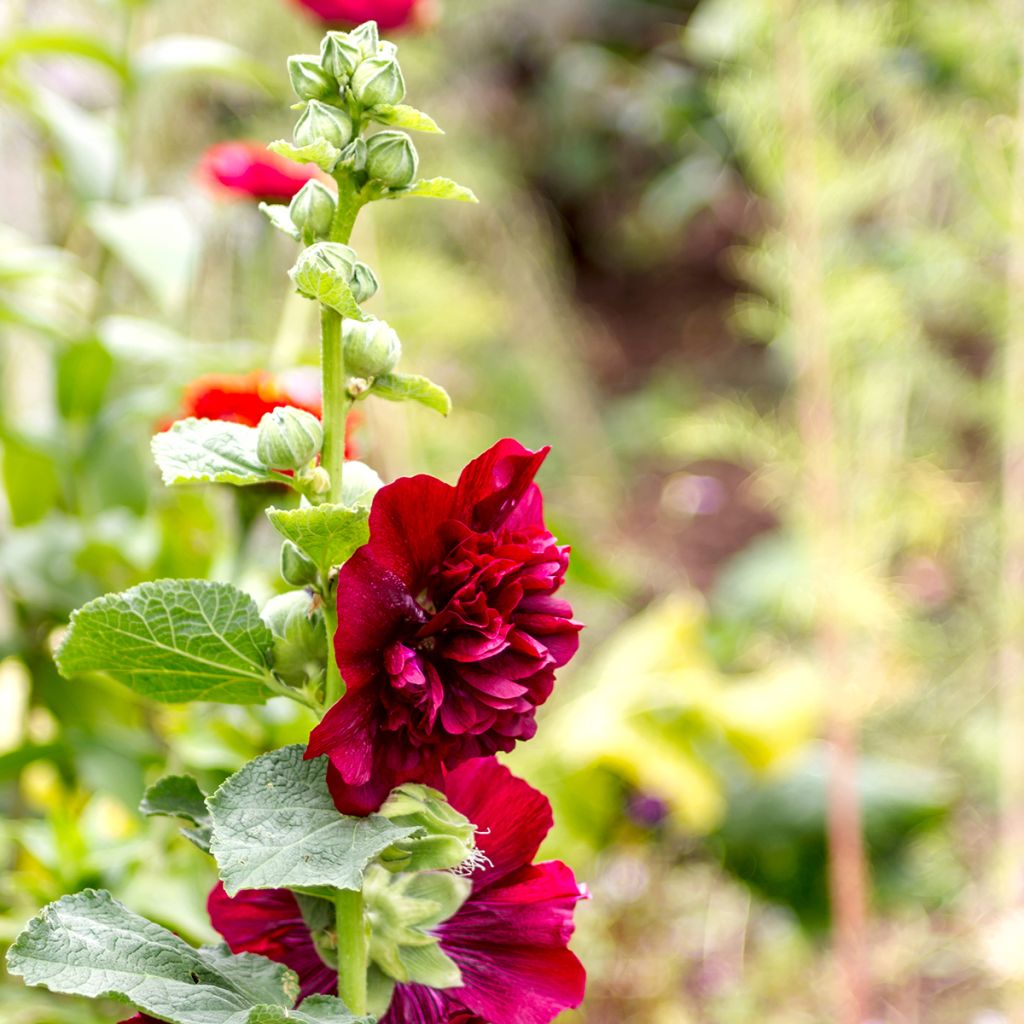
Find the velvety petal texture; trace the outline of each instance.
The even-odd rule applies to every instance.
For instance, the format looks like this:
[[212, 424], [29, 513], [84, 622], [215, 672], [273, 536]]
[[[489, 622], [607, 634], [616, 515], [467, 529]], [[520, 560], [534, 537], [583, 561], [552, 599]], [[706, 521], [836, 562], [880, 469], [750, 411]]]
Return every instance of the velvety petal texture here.
[[[533, 480], [548, 450], [532, 451], [507, 438], [467, 465], [455, 487], [426, 475], [399, 479], [376, 493], [370, 516], [370, 540], [341, 569], [338, 580], [338, 626], [334, 649], [347, 690], [312, 733], [306, 756], [329, 755], [334, 769], [333, 789], [341, 809], [353, 814], [373, 810], [394, 786], [409, 781], [437, 782], [448, 771], [469, 760], [508, 750], [535, 734], [535, 710], [549, 698], [557, 670], [577, 652], [579, 628], [568, 603], [555, 596], [563, 583], [570, 552], [545, 528], [541, 494]], [[359, 800], [345, 801], [346, 786]]]
[[[398, 985], [381, 1024], [547, 1024], [561, 1013], [580, 1004], [585, 992], [585, 970], [569, 949], [575, 904], [584, 896], [570, 869], [560, 862], [529, 863], [551, 825], [551, 808], [546, 798], [491, 758], [468, 762], [448, 775], [445, 784], [450, 803], [478, 825], [480, 847], [487, 859], [472, 875], [473, 892], [454, 916], [434, 929], [445, 952], [460, 966], [464, 984], [457, 989], [434, 990], [418, 985]], [[314, 993], [335, 994], [335, 974], [321, 962], [294, 899], [289, 893], [244, 891], [231, 900], [219, 886], [209, 898], [212, 922], [235, 952], [256, 952], [288, 965], [299, 974], [303, 997]]]
[[294, 0], [301, 6], [325, 22], [346, 27], [352, 27], [369, 20], [375, 20], [381, 30], [393, 30], [397, 28], [427, 24], [432, 18], [433, 4], [422, 0]]
[[288, 203], [309, 179], [321, 176], [316, 167], [310, 164], [300, 164], [268, 151], [263, 143], [240, 141], [231, 141], [212, 146], [203, 154], [198, 169], [199, 178], [218, 197], [247, 199], [257, 202]]

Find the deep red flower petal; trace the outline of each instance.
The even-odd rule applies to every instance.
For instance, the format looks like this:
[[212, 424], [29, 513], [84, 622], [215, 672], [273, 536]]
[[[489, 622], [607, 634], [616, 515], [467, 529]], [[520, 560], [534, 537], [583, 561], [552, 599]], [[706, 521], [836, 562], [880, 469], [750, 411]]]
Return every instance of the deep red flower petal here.
[[288, 203], [306, 182], [321, 175], [315, 166], [299, 164], [268, 151], [262, 143], [231, 141], [212, 146], [202, 155], [198, 170], [199, 178], [218, 195], [249, 198], [254, 201]]
[[[530, 490], [534, 477], [551, 448], [547, 447], [532, 452], [513, 439], [505, 438], [465, 466], [455, 489], [453, 517], [476, 531], [494, 531], [504, 525]], [[531, 492], [530, 513], [532, 517], [535, 499]]]
[[383, 31], [402, 27], [419, 20], [420, 9], [426, 6], [422, 0], [295, 0], [301, 5], [326, 22], [354, 26], [368, 20], [375, 20]]
[[544, 795], [514, 775], [493, 757], [468, 762], [448, 774], [444, 785], [450, 804], [477, 826], [477, 844], [490, 863], [473, 875], [474, 890], [478, 890], [493, 885], [512, 872], [530, 863], [553, 824], [550, 802]]

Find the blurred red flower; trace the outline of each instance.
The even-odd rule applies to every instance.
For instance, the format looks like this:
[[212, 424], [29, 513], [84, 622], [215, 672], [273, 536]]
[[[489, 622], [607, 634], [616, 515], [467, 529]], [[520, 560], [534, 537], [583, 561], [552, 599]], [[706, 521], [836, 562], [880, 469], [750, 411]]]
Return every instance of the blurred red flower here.
[[555, 671], [577, 652], [579, 628], [568, 603], [556, 597], [568, 565], [569, 549], [560, 545], [544, 525], [541, 492], [532, 481], [548, 450], [532, 451], [507, 438], [467, 465], [455, 487], [427, 475], [399, 479], [376, 493], [370, 516], [370, 540], [341, 569], [338, 580], [339, 625], [334, 648], [347, 691], [312, 732], [306, 757], [331, 756], [331, 782], [342, 810], [363, 815], [377, 809], [394, 786], [410, 780], [439, 785], [444, 772], [467, 760], [509, 750], [535, 734], [535, 711], [551, 694]]
[[[398, 984], [381, 1024], [547, 1024], [565, 1010], [578, 1006], [584, 997], [586, 970], [568, 947], [573, 931], [574, 906], [585, 894], [566, 865], [558, 861], [531, 863], [553, 822], [548, 799], [490, 758], [469, 762], [449, 774], [444, 785], [451, 804], [477, 826], [479, 848], [484, 856], [471, 877], [473, 891], [453, 917], [432, 929], [442, 948], [461, 969], [463, 987], [439, 990], [416, 984]], [[257, 953], [287, 965], [299, 975], [302, 999], [314, 993], [334, 995], [338, 976], [320, 958], [295, 899], [287, 890], [243, 891], [231, 899], [218, 884], [207, 903], [212, 922], [234, 952]]]
[[324, 22], [346, 26], [354, 26], [370, 20], [376, 21], [381, 30], [391, 30], [408, 26], [422, 26], [433, 21], [433, 3], [428, 0], [294, 0]]
[[206, 150], [199, 163], [198, 173], [200, 178], [215, 195], [241, 197], [257, 201], [288, 203], [307, 181], [321, 175], [313, 164], [299, 164], [268, 151], [263, 143], [231, 141], [215, 145]]

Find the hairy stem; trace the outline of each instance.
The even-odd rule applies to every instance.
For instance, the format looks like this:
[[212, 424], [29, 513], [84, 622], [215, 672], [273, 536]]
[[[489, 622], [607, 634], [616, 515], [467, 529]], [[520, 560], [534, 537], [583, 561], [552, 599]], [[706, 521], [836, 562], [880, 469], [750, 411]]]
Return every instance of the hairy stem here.
[[367, 995], [368, 944], [364, 914], [363, 896], [361, 891], [337, 890], [335, 898], [338, 960], [338, 996], [353, 1014], [366, 1013]]

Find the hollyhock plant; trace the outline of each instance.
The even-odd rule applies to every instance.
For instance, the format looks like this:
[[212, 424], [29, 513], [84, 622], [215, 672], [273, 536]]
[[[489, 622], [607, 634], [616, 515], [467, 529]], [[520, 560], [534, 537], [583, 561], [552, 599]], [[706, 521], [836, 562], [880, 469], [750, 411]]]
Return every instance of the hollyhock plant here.
[[[545, 1024], [583, 1000], [586, 972], [568, 946], [573, 930], [573, 910], [584, 894], [568, 867], [557, 860], [536, 864], [532, 861], [552, 822], [549, 800], [491, 758], [469, 761], [448, 774], [444, 785], [450, 804], [478, 826], [480, 848], [486, 859], [472, 874], [472, 893], [453, 916], [435, 928], [441, 947], [461, 969], [463, 986], [439, 991], [416, 984], [397, 984], [381, 1024]], [[337, 987], [337, 973], [322, 960], [295, 898], [287, 891], [242, 891], [232, 900], [219, 885], [211, 894], [208, 905], [212, 922], [234, 952], [258, 953], [289, 966], [299, 977], [303, 998], [315, 993], [333, 994]]]
[[560, 546], [544, 524], [541, 494], [533, 479], [548, 450], [532, 451], [507, 438], [467, 465], [455, 487], [427, 475], [401, 479], [377, 492], [370, 515], [370, 540], [340, 571], [338, 582], [339, 626], [334, 639], [336, 658], [348, 691], [312, 732], [307, 756], [329, 755], [337, 775], [335, 787], [351, 814], [373, 811], [394, 786], [413, 779], [437, 784], [446, 770], [469, 759], [509, 750], [535, 733], [535, 711], [551, 694], [555, 672], [577, 652], [579, 627], [567, 602], [557, 597], [568, 565], [568, 548]]
[[423, 24], [431, 20], [434, 4], [429, 0], [294, 0], [324, 22], [344, 26], [352, 26], [371, 20], [375, 21], [382, 30], [390, 30]]
[[288, 203], [309, 180], [320, 177], [317, 167], [310, 164], [297, 164], [283, 157], [268, 151], [264, 144], [244, 141], [233, 141], [213, 145], [203, 154], [198, 167], [198, 176], [216, 196], [227, 198], [232, 197], [272, 203]]

